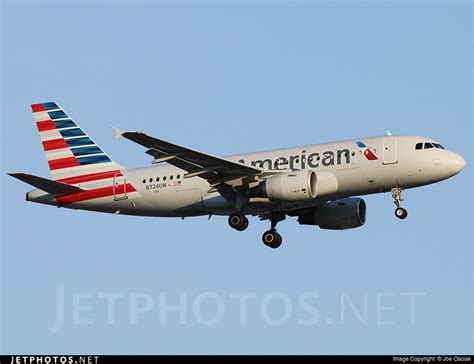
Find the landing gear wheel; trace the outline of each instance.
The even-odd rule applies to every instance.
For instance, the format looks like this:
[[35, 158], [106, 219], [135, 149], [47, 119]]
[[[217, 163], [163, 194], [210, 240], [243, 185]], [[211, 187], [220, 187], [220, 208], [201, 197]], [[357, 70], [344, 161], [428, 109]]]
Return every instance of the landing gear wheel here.
[[228, 222], [231, 227], [238, 231], [243, 231], [248, 228], [249, 222], [249, 221], [246, 216], [240, 213], [233, 213], [233, 214], [229, 216]]
[[263, 243], [267, 246], [274, 249], [278, 248], [282, 243], [282, 237], [276, 230], [272, 229], [267, 231], [263, 234], [262, 239]]
[[391, 191], [394, 202], [397, 207], [395, 211], [395, 216], [400, 219], [405, 219], [408, 215], [408, 214], [407, 210], [401, 207], [401, 203], [403, 200], [402, 195], [403, 189], [399, 187], [395, 188], [394, 187]]
[[400, 219], [405, 219], [408, 215], [408, 213], [406, 209], [400, 207], [395, 210], [395, 216]]

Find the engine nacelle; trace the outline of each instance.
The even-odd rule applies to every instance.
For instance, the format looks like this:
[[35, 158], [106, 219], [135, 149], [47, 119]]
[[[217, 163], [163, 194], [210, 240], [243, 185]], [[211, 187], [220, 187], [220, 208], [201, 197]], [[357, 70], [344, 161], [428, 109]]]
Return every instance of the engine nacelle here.
[[319, 225], [320, 229], [342, 230], [356, 228], [364, 225], [366, 218], [367, 208], [364, 200], [360, 198], [346, 198], [327, 203], [314, 209], [312, 212], [299, 216], [298, 222], [303, 225]]
[[317, 180], [315, 172], [311, 170], [305, 171], [296, 171], [288, 173], [277, 174], [266, 179], [261, 185], [259, 189], [263, 196], [274, 201], [304, 201], [314, 199], [317, 193]]
[[250, 197], [264, 197], [274, 201], [304, 201], [311, 200], [317, 197], [322, 197], [337, 193], [338, 187], [338, 182], [336, 177], [333, 173], [325, 171], [301, 170], [288, 173], [277, 174], [268, 178], [260, 185], [250, 191]]

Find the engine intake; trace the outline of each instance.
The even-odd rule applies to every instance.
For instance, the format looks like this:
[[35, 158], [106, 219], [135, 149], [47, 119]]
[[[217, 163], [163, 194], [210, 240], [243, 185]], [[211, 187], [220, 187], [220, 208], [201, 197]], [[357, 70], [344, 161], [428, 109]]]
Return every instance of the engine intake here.
[[325, 204], [316, 208], [310, 212], [299, 216], [298, 220], [299, 224], [306, 225], [319, 225], [320, 229], [341, 230], [356, 228], [365, 224], [367, 211], [365, 200], [358, 198], [346, 198], [344, 199], [336, 200]]

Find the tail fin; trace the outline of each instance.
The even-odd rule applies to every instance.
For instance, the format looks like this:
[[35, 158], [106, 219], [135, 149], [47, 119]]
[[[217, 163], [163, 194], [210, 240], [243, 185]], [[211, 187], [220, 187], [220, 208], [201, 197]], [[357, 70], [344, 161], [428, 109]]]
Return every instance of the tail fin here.
[[110, 157], [106, 154], [96, 144], [55, 102], [46, 102], [32, 105], [32, 109], [34, 117], [48, 162], [51, 173], [54, 180], [71, 180], [79, 176], [98, 174], [105, 172], [119, 171], [123, 167], [112, 161]]

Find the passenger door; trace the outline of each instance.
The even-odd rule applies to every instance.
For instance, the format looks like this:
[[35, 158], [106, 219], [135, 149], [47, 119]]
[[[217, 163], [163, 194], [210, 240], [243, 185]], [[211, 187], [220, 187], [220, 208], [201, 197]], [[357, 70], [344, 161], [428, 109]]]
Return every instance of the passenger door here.
[[397, 151], [397, 138], [395, 137], [388, 137], [383, 140], [383, 164], [393, 164], [398, 162]]

